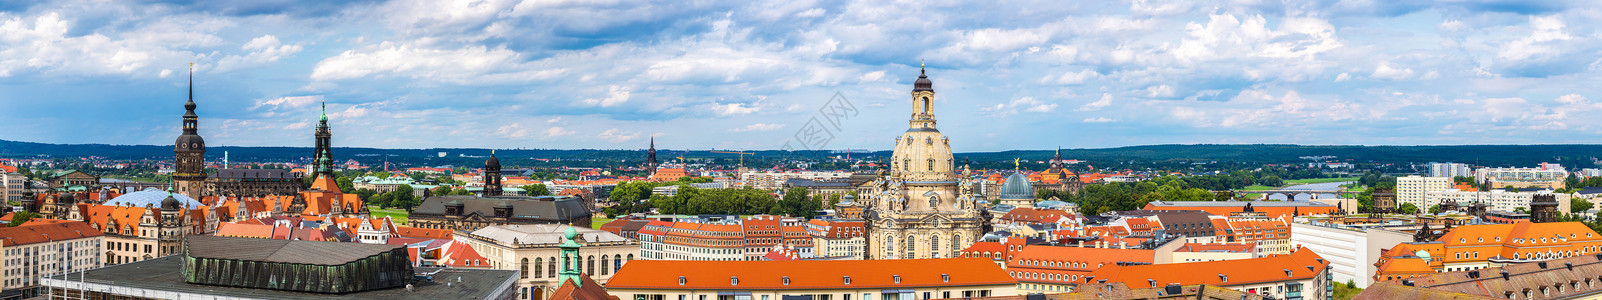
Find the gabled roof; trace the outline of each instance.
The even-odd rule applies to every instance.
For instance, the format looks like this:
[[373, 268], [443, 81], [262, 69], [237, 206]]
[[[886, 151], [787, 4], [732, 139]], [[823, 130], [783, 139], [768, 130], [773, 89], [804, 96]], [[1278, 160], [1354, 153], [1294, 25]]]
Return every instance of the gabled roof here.
[[397, 236], [415, 238], [438, 239], [452, 239], [452, 231], [444, 229], [431, 229], [411, 227], [395, 226], [393, 234]]
[[[1018, 283], [990, 259], [979, 258], [951, 258], [947, 259], [863, 260], [739, 261], [697, 261], [637, 260], [631, 261], [613, 275], [607, 284], [608, 289], [833, 289], [843, 288], [866, 289], [927, 287], [940, 286], [1013, 285]], [[850, 277], [851, 284], [844, 284], [844, 277]], [[738, 284], [731, 284], [731, 278], [738, 278]], [[790, 284], [783, 284], [783, 278], [789, 278]], [[678, 284], [681, 277], [685, 279], [685, 285]], [[895, 282], [896, 277], [900, 277], [900, 283]], [[950, 279], [943, 280], [942, 275]]]
[[486, 259], [471, 247], [465, 243], [458, 241], [452, 241], [443, 250], [437, 264], [455, 267], [484, 268], [489, 268], [490, 266]]
[[1110, 265], [1100, 268], [1085, 277], [1084, 283], [1120, 282], [1135, 288], [1142, 288], [1175, 284], [1187, 285], [1204, 284], [1228, 287], [1240, 285], [1291, 280], [1303, 280], [1312, 278], [1323, 272], [1329, 264], [1311, 250], [1306, 248], [1299, 248], [1291, 254], [1249, 259], [1146, 265], [1130, 265], [1126, 266]]
[[0, 227], [0, 241], [5, 247], [81, 238], [103, 236], [103, 233], [90, 227], [87, 223], [79, 222], [38, 222], [28, 221], [21, 226], [13, 227]]

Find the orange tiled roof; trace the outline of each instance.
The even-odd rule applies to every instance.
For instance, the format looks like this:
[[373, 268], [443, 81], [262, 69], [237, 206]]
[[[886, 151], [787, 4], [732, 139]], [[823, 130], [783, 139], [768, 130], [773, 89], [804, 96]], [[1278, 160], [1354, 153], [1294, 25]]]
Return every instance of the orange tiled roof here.
[[1231, 243], [1227, 244], [1217, 243], [1186, 243], [1173, 252], [1193, 252], [1216, 251], [1234, 252], [1238, 253], [1245, 252], [1250, 252], [1258, 245], [1255, 243]]
[[[607, 284], [608, 289], [731, 289], [836, 289], [843, 288], [864, 289], [991, 285], [1015, 285], [1016, 281], [989, 259], [977, 258], [949, 258], [943, 259], [793, 261], [699, 261], [637, 260], [631, 261], [613, 275]], [[846, 276], [851, 277], [851, 285], [843, 283]], [[731, 285], [731, 278], [738, 278], [738, 284]], [[685, 285], [678, 284], [681, 276], [685, 278]], [[781, 280], [789, 277], [790, 284], [786, 285]], [[949, 281], [942, 280], [942, 274], [949, 276]], [[900, 283], [895, 282], [895, 276], [900, 276]]]
[[452, 241], [442, 252], [441, 257], [437, 260], [437, 264], [455, 267], [489, 268], [490, 266], [486, 259], [471, 247], [465, 243], [458, 241]]
[[443, 229], [431, 229], [411, 227], [395, 226], [395, 236], [415, 238], [440, 239], [452, 239], [452, 231]]
[[91, 228], [87, 223], [76, 222], [43, 223], [35, 225], [30, 221], [21, 226], [0, 228], [0, 241], [6, 247], [47, 242], [54, 240], [62, 240], [91, 237], [104, 236], [103, 232]]
[[221, 223], [214, 235], [219, 236], [269, 239], [273, 238], [274, 226], [270, 225], [242, 223]]
[[1248, 259], [1148, 265], [1131, 265], [1127, 266], [1109, 265], [1090, 273], [1083, 282], [1088, 283], [1098, 283], [1103, 280], [1110, 282], [1121, 282], [1133, 288], [1159, 287], [1174, 284], [1186, 285], [1206, 284], [1224, 287], [1291, 280], [1304, 280], [1321, 274], [1328, 266], [1327, 262], [1307, 248], [1299, 248], [1291, 254]]

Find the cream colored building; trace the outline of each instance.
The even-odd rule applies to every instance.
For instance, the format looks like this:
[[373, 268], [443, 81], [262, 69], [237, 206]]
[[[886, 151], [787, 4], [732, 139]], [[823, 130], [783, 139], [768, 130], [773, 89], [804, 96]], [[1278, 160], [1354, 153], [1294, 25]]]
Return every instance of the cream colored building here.
[[[1569, 212], [1571, 205], [1570, 200], [1572, 196], [1566, 193], [1554, 193], [1546, 191], [1515, 192], [1499, 189], [1482, 192], [1472, 192], [1453, 189], [1426, 192], [1425, 203], [1431, 206], [1448, 201], [1455, 201], [1461, 208], [1471, 203], [1481, 203], [1489, 205], [1488, 210], [1512, 212], [1522, 208], [1527, 212], [1532, 210], [1530, 205], [1535, 195], [1546, 194], [1555, 194], [1559, 207], [1559, 212]], [[1420, 206], [1421, 211], [1430, 206]]]
[[971, 193], [956, 175], [949, 139], [941, 134], [937, 128], [932, 106], [935, 95], [931, 82], [926, 75], [920, 74], [911, 93], [913, 109], [906, 132], [896, 139], [888, 177], [878, 180], [879, 187], [872, 196], [863, 196], [870, 205], [870, 210], [864, 217], [868, 223], [868, 259], [957, 258], [958, 253], [980, 237], [985, 220]]
[[577, 239], [583, 246], [579, 251], [581, 259], [577, 261], [583, 272], [598, 282], [604, 284], [623, 266], [634, 259], [640, 247], [638, 242], [601, 230], [557, 224], [523, 224], [519, 225], [495, 225], [469, 232], [460, 230], [455, 232], [454, 240], [465, 243], [487, 259], [494, 269], [517, 270], [523, 272], [517, 286], [526, 299], [547, 299], [560, 285], [557, 281], [559, 246], [563, 240], [563, 232], [570, 226], [578, 231]]
[[770, 190], [778, 189], [783, 187], [785, 182], [791, 179], [803, 179], [822, 180], [845, 179], [851, 176], [851, 172], [831, 172], [803, 171], [801, 172], [746, 172], [740, 174], [740, 179], [746, 187], [757, 189]]
[[1424, 177], [1423, 176], [1410, 176], [1398, 177], [1395, 192], [1398, 207], [1405, 203], [1409, 203], [1413, 204], [1419, 208], [1421, 212], [1431, 206], [1426, 202], [1427, 192], [1432, 191], [1441, 191], [1453, 188], [1451, 178], [1445, 177]]
[[87, 224], [81, 222], [57, 221], [53, 223], [33, 225], [32, 221], [25, 226], [0, 228], [0, 260], [1, 280], [0, 290], [10, 290], [38, 285], [41, 277], [50, 276], [98, 268], [104, 266], [101, 255], [105, 235], [89, 228]]

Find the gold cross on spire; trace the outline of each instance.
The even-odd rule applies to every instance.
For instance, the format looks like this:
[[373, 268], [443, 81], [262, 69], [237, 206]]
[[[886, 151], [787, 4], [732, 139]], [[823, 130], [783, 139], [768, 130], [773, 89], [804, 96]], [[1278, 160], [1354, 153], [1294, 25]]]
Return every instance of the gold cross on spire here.
[[920, 68], [926, 68], [926, 63], [925, 59], [921, 58], [920, 59]]
[[1017, 171], [1021, 169], [1020, 164], [1020, 158], [1016, 158], [1014, 159], [1015, 167], [1015, 171]]

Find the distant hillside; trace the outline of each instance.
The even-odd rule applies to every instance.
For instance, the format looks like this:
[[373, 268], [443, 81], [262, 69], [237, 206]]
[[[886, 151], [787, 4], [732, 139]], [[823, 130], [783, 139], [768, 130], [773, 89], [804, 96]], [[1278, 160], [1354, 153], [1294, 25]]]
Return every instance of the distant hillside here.
[[[1095, 162], [1140, 161], [1204, 161], [1270, 163], [1309, 162], [1300, 156], [1334, 156], [1336, 161], [1401, 163], [1456, 162], [1493, 166], [1530, 166], [1543, 162], [1559, 163], [1572, 167], [1592, 167], [1591, 158], [1602, 157], [1602, 145], [1477, 145], [1455, 146], [1314, 146], [1292, 145], [1156, 145], [1093, 149], [1062, 149], [1063, 158]], [[172, 146], [84, 144], [51, 144], [0, 140], [0, 157], [12, 158], [45, 156], [58, 157], [98, 156], [113, 159], [170, 159], [173, 154]], [[342, 160], [355, 159], [364, 164], [380, 163], [386, 160], [394, 163], [428, 165], [478, 165], [491, 150], [467, 148], [389, 149], [336, 147], [333, 154]], [[597, 166], [634, 164], [646, 157], [643, 150], [603, 150], [585, 149], [571, 150], [535, 149], [531, 150], [497, 150], [503, 162], [510, 165], [548, 165], [534, 159], [562, 159], [567, 166]], [[220, 158], [225, 150], [233, 161], [299, 161], [309, 158], [313, 150], [309, 147], [244, 147], [229, 146], [209, 148], [208, 159]], [[757, 154], [745, 157], [749, 167], [791, 159], [812, 159], [845, 155], [829, 151], [809, 151], [747, 150]], [[955, 153], [957, 160], [971, 159], [976, 162], [1009, 161], [1016, 157], [1028, 160], [1046, 160], [1052, 156], [1054, 150], [1014, 150], [1012, 151]], [[693, 159], [714, 159], [732, 164], [739, 156], [732, 154], [709, 153], [705, 150], [689, 150], [659, 149], [659, 160], [672, 160], [681, 155]], [[890, 150], [850, 154], [856, 158], [885, 159], [891, 155]], [[440, 152], [446, 152], [448, 157], [437, 157]]]

